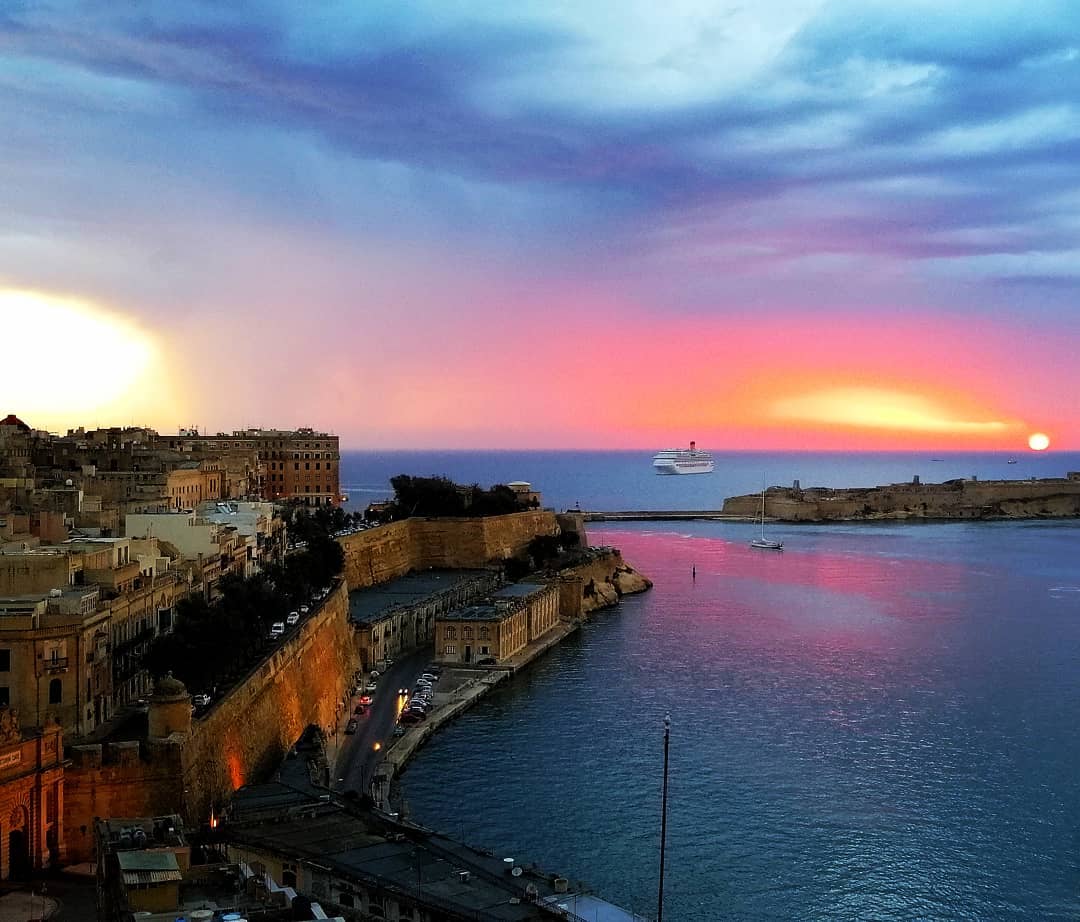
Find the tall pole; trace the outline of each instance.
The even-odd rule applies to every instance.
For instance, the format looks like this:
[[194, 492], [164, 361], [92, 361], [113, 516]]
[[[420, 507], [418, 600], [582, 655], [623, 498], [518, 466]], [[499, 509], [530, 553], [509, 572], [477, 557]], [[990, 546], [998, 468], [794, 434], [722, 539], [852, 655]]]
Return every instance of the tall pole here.
[[670, 729], [671, 720], [669, 715], [664, 718], [664, 750], [663, 773], [662, 802], [661, 829], [657, 922], [663, 922], [665, 862], [667, 814], [668, 773]]

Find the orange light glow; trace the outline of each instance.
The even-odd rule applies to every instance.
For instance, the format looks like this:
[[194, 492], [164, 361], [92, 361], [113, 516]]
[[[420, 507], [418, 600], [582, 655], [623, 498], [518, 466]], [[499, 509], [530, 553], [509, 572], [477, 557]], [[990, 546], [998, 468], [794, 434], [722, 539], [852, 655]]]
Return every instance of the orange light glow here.
[[772, 405], [772, 416], [780, 420], [822, 425], [955, 435], [997, 435], [1018, 426], [1017, 422], [995, 419], [976, 419], [966, 418], [937, 397], [883, 388], [858, 386], [828, 388], [776, 399]]
[[382, 746], [381, 747], [381, 742], [375, 742], [373, 746], [373, 750], [377, 752], [381, 750]]

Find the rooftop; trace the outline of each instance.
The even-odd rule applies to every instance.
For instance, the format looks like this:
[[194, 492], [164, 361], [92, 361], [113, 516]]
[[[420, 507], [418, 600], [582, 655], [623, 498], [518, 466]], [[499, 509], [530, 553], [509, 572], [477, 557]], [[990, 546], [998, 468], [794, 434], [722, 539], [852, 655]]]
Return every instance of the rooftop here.
[[508, 584], [502, 587], [497, 591], [492, 594], [492, 598], [499, 599], [514, 599], [527, 598], [535, 594], [543, 592], [548, 589], [547, 584], [540, 583], [520, 582]]
[[474, 621], [497, 622], [507, 619], [522, 610], [520, 606], [512, 608], [508, 607], [498, 607], [492, 604], [478, 604], [464, 607], [445, 613], [438, 618], [440, 622], [452, 621]]
[[[516, 876], [509, 873], [514, 862], [469, 847], [420, 827], [395, 823], [372, 814], [365, 814], [330, 798], [301, 807], [303, 799], [298, 798], [296, 816], [280, 810], [273, 820], [262, 822], [229, 822], [224, 831], [226, 840], [286, 857], [314, 862], [331, 869], [335, 875], [365, 885], [374, 885], [414, 898], [421, 880], [423, 903], [463, 917], [502, 922], [550, 918], [556, 912], [542, 909], [527, 894], [543, 899], [555, 895], [552, 877], [522, 868]], [[268, 796], [284, 795], [279, 791]]]
[[430, 570], [425, 572], [409, 574], [379, 585], [350, 591], [350, 618], [354, 623], [365, 624], [378, 620], [393, 610], [409, 606], [490, 572], [485, 570]]

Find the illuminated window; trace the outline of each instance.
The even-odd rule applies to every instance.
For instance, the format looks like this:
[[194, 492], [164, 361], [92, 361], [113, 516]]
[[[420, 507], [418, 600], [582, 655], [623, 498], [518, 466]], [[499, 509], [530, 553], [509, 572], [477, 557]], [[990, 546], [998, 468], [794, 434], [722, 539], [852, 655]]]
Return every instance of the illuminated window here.
[[448, 655], [456, 654], [456, 646], [452, 644], [449, 644], [444, 647], [444, 653]]

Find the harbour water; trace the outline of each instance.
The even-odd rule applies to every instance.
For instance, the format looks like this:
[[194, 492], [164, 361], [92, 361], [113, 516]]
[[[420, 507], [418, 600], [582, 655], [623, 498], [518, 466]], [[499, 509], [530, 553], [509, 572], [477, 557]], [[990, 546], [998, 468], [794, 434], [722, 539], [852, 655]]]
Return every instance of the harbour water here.
[[[666, 917], [674, 919], [1073, 919], [1080, 916], [1080, 669], [1080, 524], [1052, 522], [775, 526], [783, 553], [751, 550], [749, 524], [693, 522], [590, 526], [593, 543], [613, 543], [657, 584], [652, 592], [624, 600], [436, 736], [402, 776], [402, 791], [414, 819], [495, 850], [586, 881], [601, 895], [638, 912], [655, 913], [663, 716], [673, 719]], [[566, 496], [578, 486], [581, 505], [634, 506], [607, 486], [560, 482], [554, 468], [535, 474], [498, 475], [491, 479], [529, 479]], [[881, 457], [832, 486], [909, 479], [915, 457]], [[752, 491], [766, 459], [745, 460], [745, 485], [717, 470], [723, 494]], [[1037, 457], [1042, 477], [1078, 468], [1077, 458]], [[955, 462], [984, 478], [996, 461], [977, 457]], [[876, 476], [889, 465], [906, 465], [904, 476]], [[460, 474], [433, 466], [405, 472]], [[803, 484], [827, 481], [802, 474]]]

